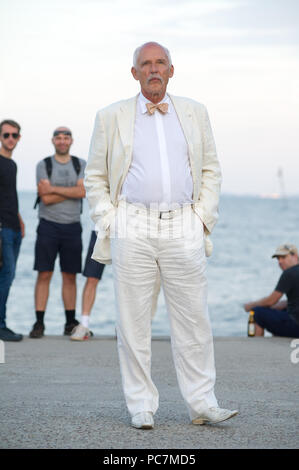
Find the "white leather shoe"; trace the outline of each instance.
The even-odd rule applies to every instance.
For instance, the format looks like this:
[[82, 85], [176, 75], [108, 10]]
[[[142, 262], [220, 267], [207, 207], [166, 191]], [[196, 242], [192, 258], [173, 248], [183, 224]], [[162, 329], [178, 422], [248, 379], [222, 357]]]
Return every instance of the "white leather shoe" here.
[[132, 426], [139, 429], [152, 429], [154, 426], [153, 413], [151, 412], [140, 412], [132, 417]]
[[200, 425], [208, 423], [218, 423], [226, 420], [234, 416], [238, 413], [238, 410], [233, 410], [233, 411], [216, 407], [211, 407], [206, 410], [199, 415], [199, 416], [192, 420], [192, 423], [196, 425]]

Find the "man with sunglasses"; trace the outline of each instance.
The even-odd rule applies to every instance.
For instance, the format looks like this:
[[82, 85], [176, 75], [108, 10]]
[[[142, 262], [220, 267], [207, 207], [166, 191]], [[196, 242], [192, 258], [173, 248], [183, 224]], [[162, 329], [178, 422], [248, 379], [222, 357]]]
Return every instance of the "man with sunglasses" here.
[[[277, 258], [279, 265], [283, 272], [274, 291], [268, 296], [259, 300], [247, 303], [244, 306], [245, 311], [254, 310], [255, 330], [255, 336], [264, 336], [264, 328], [275, 336], [294, 337], [299, 338], [299, 264], [298, 251], [295, 245], [290, 244], [286, 244], [278, 247], [271, 258]], [[287, 297], [287, 300], [280, 300], [284, 293]]]
[[24, 236], [25, 227], [18, 209], [18, 199], [16, 187], [16, 183], [17, 165], [12, 159], [13, 152], [20, 138], [20, 126], [17, 122], [8, 119], [0, 122], [0, 141], [1, 145], [0, 150], [0, 229], [1, 247], [2, 247], [0, 259], [0, 340], [9, 341], [18, 341], [22, 340], [23, 336], [15, 333], [6, 326], [6, 306], [10, 288], [15, 275], [16, 265], [20, 249], [22, 237]]
[[52, 141], [56, 154], [43, 160], [38, 163], [36, 176], [39, 196], [39, 224], [37, 230], [37, 238], [35, 248], [35, 259], [34, 268], [38, 273], [35, 289], [35, 299], [36, 321], [30, 334], [30, 338], [41, 338], [44, 334], [44, 318], [49, 292], [49, 287], [53, 272], [56, 258], [59, 253], [62, 276], [62, 294], [65, 311], [66, 321], [64, 329], [64, 335], [70, 335], [78, 322], [75, 318], [76, 294], [76, 274], [81, 272], [82, 241], [81, 236], [82, 229], [80, 221], [81, 206], [82, 200], [85, 196], [85, 190], [83, 184], [83, 178], [86, 161], [70, 155], [70, 148], [73, 142], [72, 133], [68, 128], [63, 126], [56, 129], [53, 134]]

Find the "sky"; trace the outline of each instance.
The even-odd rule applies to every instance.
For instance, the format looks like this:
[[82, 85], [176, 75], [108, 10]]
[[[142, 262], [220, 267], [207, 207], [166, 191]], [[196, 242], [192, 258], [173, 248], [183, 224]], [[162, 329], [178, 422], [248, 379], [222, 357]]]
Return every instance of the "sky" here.
[[22, 137], [13, 155], [18, 167], [18, 189], [35, 189], [35, 168], [38, 161], [54, 152], [51, 139], [54, 128], [64, 124], [72, 129], [74, 138], [71, 153], [87, 160], [91, 135], [97, 110], [114, 102], [136, 95], [139, 91], [139, 84], [131, 75], [132, 58], [135, 47], [152, 40], [161, 43], [170, 50], [175, 71], [174, 76], [169, 82], [168, 91], [175, 95], [186, 96], [205, 104], [209, 113], [223, 175], [222, 193], [236, 194], [269, 195], [282, 191], [277, 172], [282, 171], [286, 195], [299, 195], [299, 0], [39, 0], [0, 0], [0, 120], [10, 118], [18, 121], [22, 127]]

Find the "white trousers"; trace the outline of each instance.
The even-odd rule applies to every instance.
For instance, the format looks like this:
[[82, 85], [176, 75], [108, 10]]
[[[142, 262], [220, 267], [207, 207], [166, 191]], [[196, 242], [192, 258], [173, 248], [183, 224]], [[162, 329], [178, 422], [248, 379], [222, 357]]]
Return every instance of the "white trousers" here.
[[187, 406], [190, 418], [194, 419], [204, 408], [218, 405], [214, 392], [215, 379], [216, 375], [215, 371], [213, 341], [207, 305], [206, 259], [204, 249], [203, 223], [189, 204], [182, 210], [175, 211], [172, 219], [159, 218], [158, 212], [139, 208], [135, 205], [120, 201], [115, 222], [113, 222], [111, 241], [112, 262], [117, 309], [116, 329], [118, 349], [124, 394], [129, 412], [132, 416], [139, 412], [150, 411], [155, 414], [159, 404], [159, 396], [158, 391], [151, 377], [151, 320], [153, 308], [156, 304], [158, 292], [156, 275], [160, 274], [170, 323], [171, 343], [174, 362], [180, 390]]

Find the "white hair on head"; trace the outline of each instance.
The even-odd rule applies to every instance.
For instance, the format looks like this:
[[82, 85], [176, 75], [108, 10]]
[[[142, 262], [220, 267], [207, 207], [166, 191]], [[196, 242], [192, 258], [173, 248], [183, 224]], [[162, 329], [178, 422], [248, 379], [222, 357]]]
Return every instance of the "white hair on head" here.
[[137, 48], [136, 49], [133, 56], [133, 66], [136, 68], [140, 52], [143, 47], [150, 44], [156, 45], [162, 48], [164, 51], [167, 57], [169, 63], [169, 67], [171, 67], [172, 63], [171, 57], [170, 53], [168, 49], [162, 45], [156, 42], [152, 42], [152, 41], [143, 44]]

